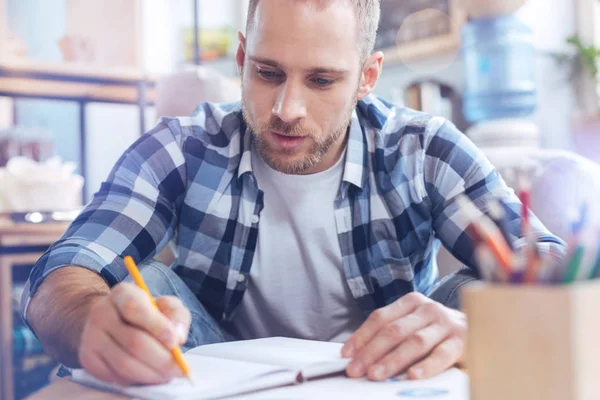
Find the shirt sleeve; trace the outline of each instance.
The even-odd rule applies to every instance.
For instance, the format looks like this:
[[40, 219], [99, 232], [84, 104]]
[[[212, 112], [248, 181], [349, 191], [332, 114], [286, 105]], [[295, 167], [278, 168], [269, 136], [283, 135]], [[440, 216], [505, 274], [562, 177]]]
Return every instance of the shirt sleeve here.
[[[504, 202], [505, 216], [509, 235], [517, 253], [525, 244], [525, 240], [521, 236], [521, 204], [513, 190], [509, 188], [488, 159], [471, 141], [450, 122], [446, 121], [434, 133], [425, 136], [423, 170], [425, 188], [432, 213], [434, 232], [443, 244], [457, 259], [471, 268], [475, 268], [473, 244], [467, 233], [465, 223], [459, 215], [456, 199], [459, 194], [466, 194], [482, 214], [487, 213], [488, 199], [495, 198]], [[566, 245], [561, 239], [550, 233], [537, 217], [530, 212], [530, 220], [538, 242], [538, 247], [543, 256], [549, 256], [557, 260], [563, 260], [566, 252]]]
[[98, 273], [111, 287], [122, 280], [128, 275], [121, 259], [126, 255], [132, 256], [136, 262], [140, 263], [150, 258], [165, 246], [173, 235], [177, 225], [178, 210], [185, 194], [186, 184], [185, 161], [181, 145], [181, 129], [176, 119], [163, 119], [154, 129], [137, 140], [119, 159], [108, 177], [90, 202], [62, 236], [38, 261], [32, 269], [22, 301], [22, 311], [24, 318], [30, 300], [46, 276], [60, 267], [73, 265], [83, 267]]

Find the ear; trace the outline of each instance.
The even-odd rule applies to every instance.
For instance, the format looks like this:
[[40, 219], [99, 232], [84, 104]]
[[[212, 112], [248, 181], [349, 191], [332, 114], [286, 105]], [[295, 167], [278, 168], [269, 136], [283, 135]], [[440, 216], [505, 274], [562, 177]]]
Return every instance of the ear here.
[[362, 72], [357, 95], [357, 99], [360, 100], [372, 92], [375, 87], [379, 77], [382, 71], [383, 53], [379, 51], [374, 53], [365, 61]]
[[238, 70], [239, 75], [242, 76], [243, 69], [245, 60], [246, 48], [246, 40], [244, 36], [241, 32], [238, 32], [239, 45], [237, 50], [236, 57], [236, 62]]

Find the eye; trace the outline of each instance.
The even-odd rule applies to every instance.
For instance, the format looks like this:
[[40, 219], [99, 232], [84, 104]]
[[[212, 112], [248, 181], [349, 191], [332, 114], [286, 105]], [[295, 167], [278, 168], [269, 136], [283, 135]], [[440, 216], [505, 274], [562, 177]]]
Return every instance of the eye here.
[[257, 72], [261, 78], [262, 78], [268, 81], [273, 81], [278, 80], [282, 77], [281, 73], [260, 68], [257, 68]]
[[317, 77], [312, 79], [312, 81], [318, 86], [322, 88], [327, 87], [331, 85], [335, 82], [333, 79], [328, 79], [320, 77]]

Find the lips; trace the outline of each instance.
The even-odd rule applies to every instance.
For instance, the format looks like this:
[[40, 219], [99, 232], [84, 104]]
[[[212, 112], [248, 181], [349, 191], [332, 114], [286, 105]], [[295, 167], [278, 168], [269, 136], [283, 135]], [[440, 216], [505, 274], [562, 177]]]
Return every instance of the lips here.
[[270, 132], [270, 133], [280, 147], [287, 150], [291, 150], [295, 149], [300, 146], [307, 137], [289, 136], [276, 132]]

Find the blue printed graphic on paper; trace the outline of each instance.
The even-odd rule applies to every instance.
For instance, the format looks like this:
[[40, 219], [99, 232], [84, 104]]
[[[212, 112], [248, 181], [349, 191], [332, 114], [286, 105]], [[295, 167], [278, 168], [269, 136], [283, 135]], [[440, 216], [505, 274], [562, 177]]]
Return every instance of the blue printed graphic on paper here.
[[447, 390], [437, 389], [410, 389], [408, 390], [403, 390], [397, 393], [398, 397], [417, 398], [431, 398], [449, 394]]

